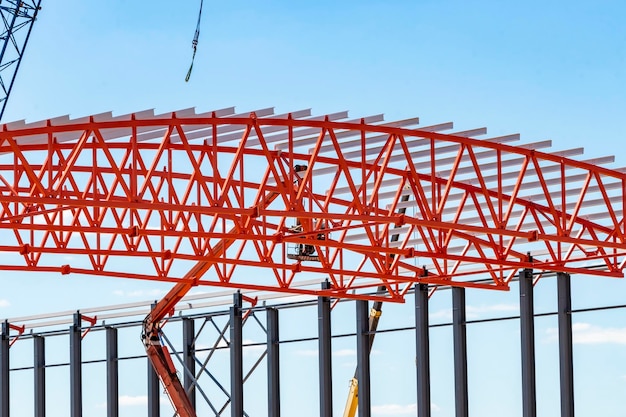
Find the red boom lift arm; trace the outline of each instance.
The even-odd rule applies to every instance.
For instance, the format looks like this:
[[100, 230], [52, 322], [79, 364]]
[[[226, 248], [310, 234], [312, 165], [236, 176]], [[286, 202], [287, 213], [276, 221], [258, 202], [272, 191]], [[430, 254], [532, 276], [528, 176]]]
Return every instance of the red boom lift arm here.
[[[161, 344], [160, 334], [163, 320], [173, 311], [175, 306], [189, 291], [192, 287], [196, 286], [199, 279], [214, 265], [216, 261], [201, 261], [196, 264], [153, 308], [144, 320], [143, 325], [142, 337], [149, 360], [160, 379], [179, 417], [197, 417], [194, 408], [180, 380], [168, 349]], [[219, 257], [235, 242], [234, 238], [230, 239], [225, 238], [214, 247], [214, 256]], [[270, 192], [253, 208], [262, 209], [270, 205], [280, 194], [276, 192]], [[254, 219], [248, 217], [246, 226]], [[300, 171], [303, 167], [297, 167], [296, 172]]]

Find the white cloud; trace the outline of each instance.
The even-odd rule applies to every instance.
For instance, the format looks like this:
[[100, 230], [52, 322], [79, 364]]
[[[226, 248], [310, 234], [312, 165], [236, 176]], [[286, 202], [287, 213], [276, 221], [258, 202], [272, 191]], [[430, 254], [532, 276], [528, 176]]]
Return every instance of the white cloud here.
[[167, 293], [167, 291], [158, 289], [152, 289], [150, 290], [136, 290], [132, 291], [114, 290], [113, 294], [120, 297], [139, 298], [139, 297], [146, 298], [160, 298]]
[[133, 396], [123, 395], [119, 397], [119, 404], [121, 407], [132, 406], [140, 406], [147, 405], [148, 401], [148, 397], [144, 395], [140, 396]]
[[355, 356], [356, 354], [356, 350], [352, 349], [342, 349], [332, 352], [333, 356], [342, 357], [351, 356]]
[[[336, 357], [351, 357], [349, 356], [355, 357], [358, 352], [354, 349], [340, 349], [332, 352], [332, 355]], [[309, 350], [299, 350], [295, 353], [300, 356], [314, 357], [318, 357], [318, 349], [311, 349]], [[380, 354], [381, 352], [380, 350], [372, 349], [371, 353], [372, 355], [376, 354]]]
[[[372, 414], [379, 416], [404, 415], [417, 415], [417, 403], [412, 404], [404, 405], [392, 404], [380, 405], [371, 407]], [[431, 411], [437, 412], [441, 410], [440, 407], [433, 403], [431, 403]]]
[[437, 319], [448, 320], [452, 320], [452, 310], [450, 309], [444, 309], [429, 313], [429, 320]]
[[[338, 349], [340, 350], [332, 351], [332, 355], [336, 357], [343, 357], [356, 356], [357, 351], [353, 349]], [[309, 350], [299, 350], [295, 353], [300, 356], [307, 356], [312, 357], [310, 356], [318, 357], [318, 349], [311, 349]], [[374, 354], [379, 354], [380, 351], [373, 349], [371, 353]]]
[[242, 342], [244, 346], [243, 347], [243, 351], [244, 355], [247, 353], [262, 352], [266, 350], [266, 345], [264, 344], [249, 346], [245, 346], [245, 345], [257, 343], [251, 340], [248, 340], [244, 339]]
[[[145, 395], [133, 396], [127, 395], [123, 395], [119, 397], [119, 406], [122, 407], [147, 406], [148, 402], [148, 397]], [[168, 404], [170, 403], [168, 398], [162, 395], [159, 400], [163, 404]], [[107, 403], [101, 403], [96, 406], [98, 408], [107, 408]]]
[[466, 313], [468, 318], [477, 318], [483, 314], [496, 312], [499, 313], [517, 313], [519, 310], [519, 306], [516, 304], [496, 304], [492, 305], [472, 306], [470, 305], [466, 307]]
[[296, 353], [298, 356], [317, 357], [318, 355], [318, 350], [316, 349], [311, 349], [309, 350], [300, 350], [296, 351]]
[[5, 299], [0, 299], [0, 308], [10, 307], [9, 306], [11, 305], [9, 301]]
[[[475, 319], [479, 318], [483, 315], [491, 313], [518, 313], [520, 307], [516, 304], [496, 304], [492, 305], [482, 305], [478, 306], [468, 305], [466, 307], [466, 315], [468, 319]], [[452, 309], [450, 308], [436, 311], [428, 315], [430, 319], [439, 319], [452, 320]]]
[[[575, 323], [572, 325], [573, 339], [573, 344], [615, 344], [626, 345], [626, 328], [605, 328], [587, 323]], [[550, 328], [546, 330], [547, 336], [547, 341], [551, 341], [553, 342], [558, 340], [558, 328]]]

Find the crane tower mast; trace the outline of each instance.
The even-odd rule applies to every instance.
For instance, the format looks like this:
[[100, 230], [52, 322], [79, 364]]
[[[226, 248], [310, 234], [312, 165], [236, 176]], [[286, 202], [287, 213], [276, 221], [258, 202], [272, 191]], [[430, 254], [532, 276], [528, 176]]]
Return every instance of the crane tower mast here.
[[31, 31], [34, 22], [40, 9], [41, 0], [0, 0], [0, 14], [3, 24], [2, 33], [0, 36], [1, 45], [0, 56], [0, 120], [2, 120], [8, 99], [12, 89]]

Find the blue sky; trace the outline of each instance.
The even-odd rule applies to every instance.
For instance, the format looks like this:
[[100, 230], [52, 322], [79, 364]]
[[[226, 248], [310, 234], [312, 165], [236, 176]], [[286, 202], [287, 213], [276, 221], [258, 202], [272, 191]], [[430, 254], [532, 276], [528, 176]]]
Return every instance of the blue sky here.
[[[353, 118], [383, 112], [388, 120], [420, 116], [424, 125], [453, 121], [457, 130], [486, 126], [491, 136], [520, 132], [525, 142], [552, 138], [554, 150], [583, 146], [587, 157], [616, 154], [616, 168], [626, 165], [622, 150], [626, 133], [626, 29], [623, 24], [626, 6], [622, 1], [569, 2], [563, 1], [413, 1], [221, 2], [205, 1], [200, 39], [191, 81], [183, 81], [191, 59], [191, 43], [196, 23], [199, 1], [60, 1], [44, 0], [4, 116], [4, 122], [19, 119], [36, 120], [67, 114], [75, 117], [108, 111], [119, 114], [153, 108], [160, 112], [192, 107], [205, 110], [234, 106], [241, 112], [275, 105], [278, 113], [311, 107], [316, 115], [349, 109]], [[166, 288], [151, 283], [80, 277], [52, 277], [36, 274], [6, 274], [0, 301], [0, 316], [9, 317], [148, 299]], [[600, 358], [615, 357], [626, 343], [626, 331], [614, 313], [577, 314], [576, 367], [585, 376], [576, 380], [579, 415], [619, 416], [617, 395], [626, 388], [626, 367], [602, 362]], [[473, 344], [470, 358], [471, 406], [476, 415], [519, 415], [517, 332], [515, 323], [504, 326], [480, 325], [469, 336]], [[544, 415], [554, 415], [558, 409], [556, 351], [553, 335], [555, 320], [542, 320], [537, 330], [537, 343], [544, 347], [537, 359], [548, 376], [540, 380], [540, 409]], [[440, 330], [433, 338], [433, 366], [448, 373], [446, 379], [433, 372], [434, 416], [452, 416], [450, 332]], [[575, 305], [581, 307], [624, 302], [625, 282], [581, 277], [575, 282]], [[374, 397], [377, 416], [414, 414], [413, 374], [409, 372], [406, 391], [398, 381]], [[516, 287], [509, 293], [472, 292], [467, 301], [475, 316], [516, 314]], [[412, 336], [392, 342], [382, 342], [375, 357], [383, 375], [390, 365], [382, 359], [414, 356]], [[547, 284], [536, 309], [554, 311], [553, 284]], [[390, 307], [395, 320], [411, 320], [410, 305]], [[433, 319], [445, 316], [450, 303], [433, 301]], [[336, 399], [338, 410], [343, 406], [343, 396]], [[493, 339], [495, 347], [484, 345]]]

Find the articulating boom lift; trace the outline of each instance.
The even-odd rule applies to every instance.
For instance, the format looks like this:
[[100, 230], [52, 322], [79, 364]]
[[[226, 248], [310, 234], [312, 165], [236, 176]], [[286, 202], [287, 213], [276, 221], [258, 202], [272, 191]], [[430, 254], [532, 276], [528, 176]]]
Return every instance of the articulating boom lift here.
[[[161, 323], [174, 309], [175, 305], [182, 299], [197, 282], [215, 263], [211, 261], [203, 261], [198, 263], [167, 294], [154, 307], [148, 316], [144, 319], [142, 337], [148, 358], [160, 379], [179, 417], [195, 417], [196, 413], [179, 379], [172, 359], [166, 347], [162, 345], [160, 339]], [[223, 239], [214, 249], [214, 256], [220, 257], [236, 239]], [[257, 207], [269, 205], [279, 194], [275, 192], [267, 195]], [[246, 222], [254, 221], [250, 216]]]
[[[197, 417], [194, 408], [180, 380], [168, 349], [161, 344], [160, 334], [163, 321], [174, 309], [177, 304], [209, 269], [215, 265], [215, 261], [201, 261], [196, 264], [153, 308], [144, 320], [143, 325], [142, 337], [148, 358], [160, 379], [179, 417]], [[213, 248], [213, 256], [218, 257], [223, 255], [228, 248], [235, 242], [235, 238], [222, 240]], [[268, 207], [280, 194], [276, 192], [269, 192], [252, 208], [261, 209]], [[254, 221], [254, 217], [250, 216], [245, 220], [244, 229]], [[293, 172], [300, 172], [306, 170], [306, 166], [295, 166]], [[299, 182], [300, 178], [296, 177], [295, 183]], [[237, 226], [230, 232], [235, 233]]]

